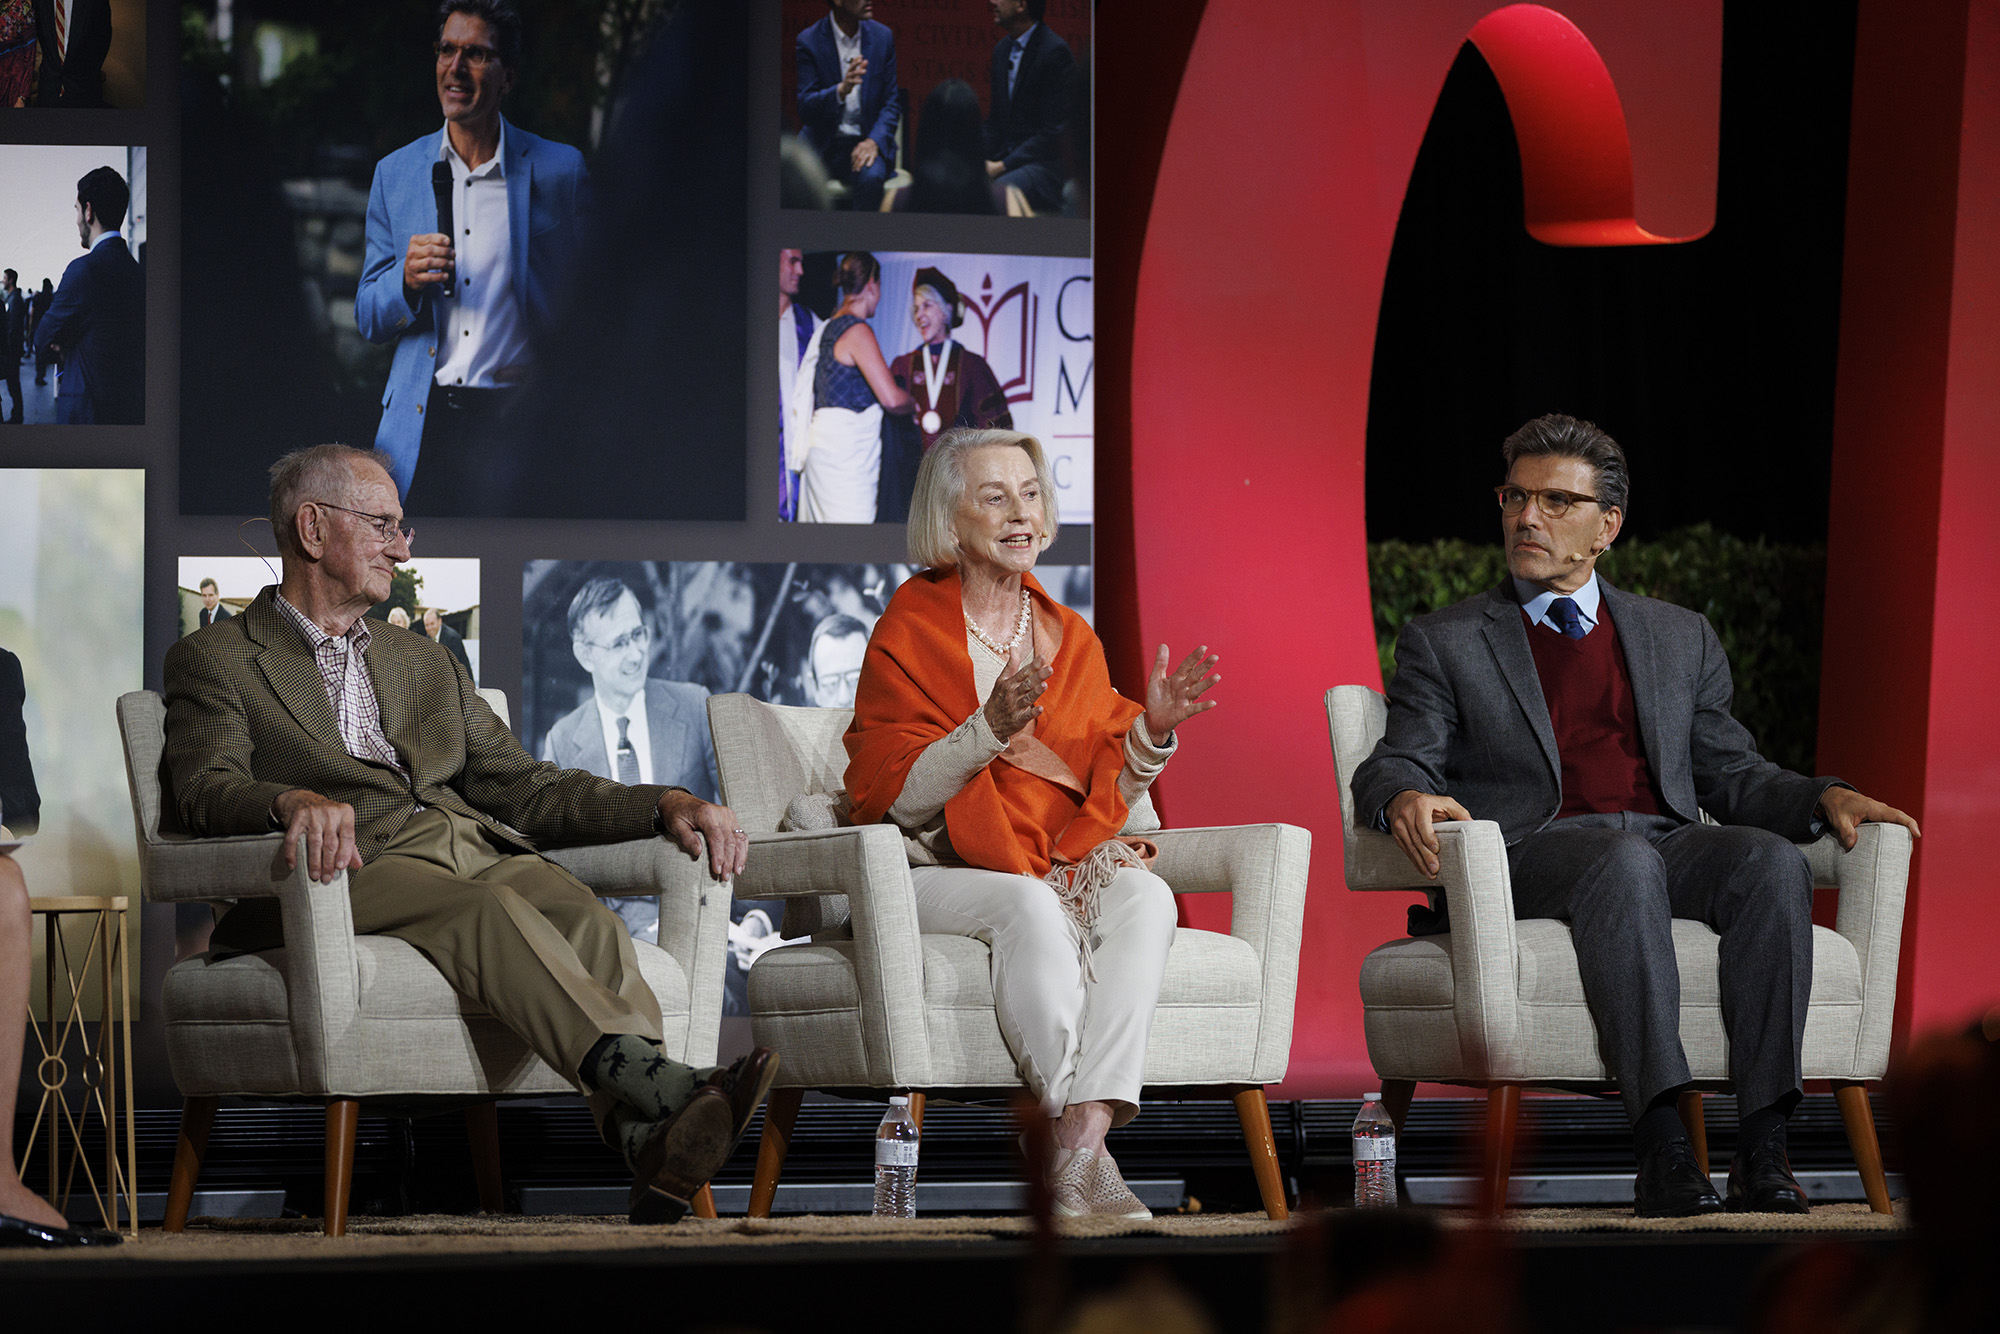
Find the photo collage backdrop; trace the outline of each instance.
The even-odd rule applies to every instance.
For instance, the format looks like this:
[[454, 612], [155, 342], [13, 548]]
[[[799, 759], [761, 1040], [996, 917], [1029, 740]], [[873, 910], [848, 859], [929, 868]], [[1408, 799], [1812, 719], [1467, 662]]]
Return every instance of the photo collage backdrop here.
[[[437, 69], [437, 0], [371, 0], [358, 6], [247, 6], [231, 0], [115, 0], [85, 7], [64, 68], [0, 26], [0, 271], [0, 420], [0, 643], [23, 663], [22, 729], [41, 799], [21, 855], [34, 894], [140, 892], [112, 704], [124, 689], [162, 689], [162, 660], [175, 641], [234, 615], [277, 577], [266, 472], [285, 451], [332, 439], [389, 453], [416, 540], [376, 632], [425, 634], [508, 700], [515, 733], [530, 752], [585, 766], [594, 679], [568, 636], [567, 603], [594, 577], [628, 583], [645, 629], [644, 688], [666, 687], [690, 722], [678, 753], [660, 725], [643, 775], [703, 790], [713, 764], [700, 697], [733, 690], [801, 706], [851, 697], [854, 655], [907, 566], [902, 487], [923, 455], [925, 414], [1034, 432], [1052, 456], [1063, 529], [1039, 570], [1052, 594], [1083, 610], [1090, 601], [1093, 511], [1089, 62], [1092, 24], [1088, 0], [1052, 0], [1032, 33], [1004, 32], [986, 0], [878, 0], [860, 38], [866, 66], [818, 82], [833, 20], [822, 0], [517, 0], [525, 37], [500, 105], [506, 139], [483, 208], [505, 199], [509, 245], [468, 240], [473, 183], [454, 179], [450, 192], [463, 287], [451, 298], [402, 290], [410, 242], [442, 226], [433, 180], [449, 96]], [[836, 313], [839, 256], [865, 253], [879, 262], [878, 305], [863, 322], [915, 405], [892, 418], [888, 504], [856, 521], [800, 522], [801, 473], [785, 457], [801, 350], [796, 332]], [[177, 1106], [156, 1001], [165, 969], [206, 944], [208, 909], [143, 903], [134, 910], [137, 1089], [142, 1106]], [[922, 269], [950, 283], [947, 356], [913, 318]], [[739, 906], [733, 954], [746, 965], [778, 921], [769, 906]], [[503, 339], [472, 319], [483, 276], [514, 313]], [[749, 1043], [735, 969], [722, 1060]], [[790, 254], [799, 277], [773, 308], [773, 262]], [[959, 393], [966, 357], [985, 365]]]

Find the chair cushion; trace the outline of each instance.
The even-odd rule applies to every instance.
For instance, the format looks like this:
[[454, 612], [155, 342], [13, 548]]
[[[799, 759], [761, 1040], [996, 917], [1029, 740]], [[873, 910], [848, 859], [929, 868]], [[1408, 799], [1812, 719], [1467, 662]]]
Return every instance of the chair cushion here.
[[[351, 1024], [328, 1036], [322, 1082], [306, 1087], [317, 1064], [302, 1063], [295, 1044], [308, 1037], [294, 1032], [280, 949], [216, 959], [205, 953], [173, 966], [163, 979], [162, 998], [171, 1067], [184, 1094], [325, 1095], [545, 1093], [570, 1091], [570, 1080], [547, 1066], [480, 1007], [458, 995], [415, 947], [395, 938], [365, 935], [354, 938], [359, 977], [358, 1012]], [[689, 1029], [690, 986], [676, 957], [655, 945], [633, 942], [643, 976], [660, 1003], [668, 1052], [684, 1053]]]
[[[1214, 932], [1178, 928], [1171, 948], [1148, 1050], [1146, 1077], [1149, 1083], [1247, 1082], [1261, 1010], [1261, 966], [1254, 950], [1244, 940]], [[854, 1071], [866, 1068], [852, 941], [814, 942], [765, 952], [751, 971], [747, 987], [757, 1041], [785, 1052], [781, 1079], [792, 1086], [857, 1083]], [[923, 935], [925, 1025], [930, 1044], [934, 1086], [985, 1087], [1013, 1083], [1018, 1077], [994, 1016], [990, 949], [972, 936]]]
[[[1372, 951], [1363, 961], [1361, 985], [1364, 1007], [1450, 1006], [1454, 1001], [1450, 934], [1392, 940]], [[1569, 924], [1553, 919], [1521, 919], [1517, 924], [1517, 980], [1522, 1005], [1584, 1005], [1582, 984]], [[1672, 925], [1684, 1006], [1720, 1004], [1718, 972], [1719, 935], [1702, 923], [1677, 918]], [[1850, 941], [1825, 927], [1815, 927], [1812, 1003], [1859, 1004], [1861, 1000], [1860, 962]]]
[[[1359, 978], [1371, 1058], [1382, 1076], [1401, 1078], [1462, 1078], [1480, 1075], [1464, 1063], [1453, 1016], [1454, 984], [1450, 935], [1391, 940], [1365, 957]], [[1587, 1081], [1607, 1078], [1586, 1004], [1569, 925], [1552, 919], [1523, 919], [1517, 923], [1517, 978], [1523, 1048], [1514, 1077]], [[1862, 997], [1860, 961], [1851, 943], [1834, 931], [1815, 926], [1812, 986], [1806, 1037], [1806, 1077], [1878, 1077], [1853, 1067]], [[1676, 919], [1673, 934], [1682, 994], [1681, 1041], [1696, 1078], [1717, 1079], [1727, 1076], [1727, 1043], [1721, 1018], [1717, 933], [1700, 922]]]

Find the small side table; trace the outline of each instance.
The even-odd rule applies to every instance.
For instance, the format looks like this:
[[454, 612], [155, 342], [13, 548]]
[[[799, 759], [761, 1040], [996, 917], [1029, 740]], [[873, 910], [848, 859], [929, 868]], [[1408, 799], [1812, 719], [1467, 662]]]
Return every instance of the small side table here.
[[[127, 895], [30, 897], [31, 912], [44, 916], [46, 1032], [30, 1021], [41, 1055], [37, 1073], [42, 1095], [23, 1152], [24, 1156], [47, 1121], [48, 1198], [58, 1211], [65, 1212], [80, 1167], [105, 1228], [118, 1231], [122, 1214], [128, 1232], [136, 1236], [138, 1215], [134, 1178], [136, 1160], [127, 918]], [[102, 981], [100, 1018], [93, 1033], [82, 1017], [81, 989], [94, 962]], [[84, 1150], [83, 1131], [94, 1115], [103, 1130], [105, 1150], [101, 1182]], [[75, 915], [94, 915], [81, 958], [74, 956], [62, 919]], [[67, 991], [67, 1010], [59, 1016], [56, 999], [58, 960]], [[122, 1012], [114, 1024], [113, 971]], [[119, 1125], [121, 1082], [124, 1144], [120, 1154]], [[62, 1151], [64, 1126], [70, 1131], [66, 1163]], [[81, 1097], [73, 1096], [72, 1084], [81, 1087]]]

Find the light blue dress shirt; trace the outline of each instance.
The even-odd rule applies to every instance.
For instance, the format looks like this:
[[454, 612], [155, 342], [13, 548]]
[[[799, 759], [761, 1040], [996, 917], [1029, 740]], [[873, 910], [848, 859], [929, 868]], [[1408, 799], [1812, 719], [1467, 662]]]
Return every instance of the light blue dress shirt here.
[[1574, 593], [1563, 594], [1541, 588], [1535, 583], [1515, 578], [1513, 584], [1517, 596], [1532, 625], [1544, 625], [1560, 633], [1562, 627], [1549, 616], [1549, 607], [1558, 597], [1569, 596], [1578, 608], [1582, 625], [1586, 635], [1597, 626], [1600, 617], [1601, 593], [1594, 570], [1584, 585]]

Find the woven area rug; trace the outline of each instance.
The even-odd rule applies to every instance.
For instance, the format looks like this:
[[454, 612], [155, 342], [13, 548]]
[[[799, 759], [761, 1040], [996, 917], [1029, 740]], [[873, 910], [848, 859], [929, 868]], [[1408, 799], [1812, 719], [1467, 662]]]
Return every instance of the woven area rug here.
[[[689, 1220], [667, 1227], [635, 1228], [616, 1216], [416, 1215], [390, 1218], [354, 1218], [346, 1238], [327, 1239], [316, 1220], [193, 1219], [184, 1233], [170, 1235], [152, 1227], [116, 1249], [57, 1253], [0, 1249], [0, 1275], [10, 1259], [48, 1260], [54, 1254], [99, 1260], [166, 1261], [327, 1261], [398, 1257], [629, 1252], [685, 1252], [723, 1248], [779, 1248], [831, 1243], [895, 1246], [922, 1242], [956, 1244], [1026, 1240], [1033, 1230], [1025, 1217], [927, 1217], [910, 1220], [877, 1219], [867, 1215]], [[1642, 1220], [1615, 1208], [1544, 1208], [1515, 1210], [1504, 1217], [1501, 1228], [1515, 1234], [1591, 1233], [1894, 1234], [1907, 1227], [1906, 1208], [1899, 1202], [1895, 1216], [1874, 1215], [1862, 1204], [1822, 1204], [1806, 1216], [1722, 1214], [1690, 1219]], [[1163, 1215], [1150, 1221], [1059, 1220], [1060, 1234], [1074, 1240], [1119, 1237], [1204, 1242], [1277, 1238], [1289, 1225], [1250, 1214]], [[1437, 1211], [1448, 1227], [1478, 1226], [1480, 1222], [1461, 1211]]]
[[[1599, 1208], [1532, 1208], [1512, 1211], [1501, 1219], [1503, 1227], [1510, 1232], [1529, 1233], [1604, 1232], [1675, 1234], [1712, 1232], [1805, 1234], [1870, 1232], [1894, 1234], [1908, 1227], [1908, 1209], [1906, 1201], [1895, 1201], [1893, 1215], [1874, 1214], [1865, 1203], [1834, 1203], [1817, 1205], [1806, 1215], [1724, 1213], [1677, 1219], [1639, 1219], [1627, 1209]], [[1462, 1217], [1453, 1221], [1466, 1224], [1473, 1220]]]
[[[146, 1261], [298, 1260], [524, 1253], [683, 1251], [722, 1248], [766, 1248], [830, 1243], [895, 1245], [917, 1242], [971, 1243], [1028, 1239], [1033, 1228], [1021, 1217], [930, 1217], [907, 1220], [879, 1219], [866, 1215], [702, 1220], [690, 1218], [666, 1227], [633, 1227], [620, 1217], [415, 1215], [395, 1218], [352, 1218], [346, 1238], [325, 1238], [316, 1219], [264, 1220], [193, 1219], [180, 1235], [144, 1228], [136, 1239], [110, 1250], [63, 1252], [0, 1250], [0, 1275], [9, 1258], [67, 1256]], [[1166, 1215], [1151, 1221], [1061, 1220], [1062, 1235], [1077, 1239], [1122, 1236], [1200, 1239], [1276, 1236], [1287, 1227], [1257, 1214]]]

